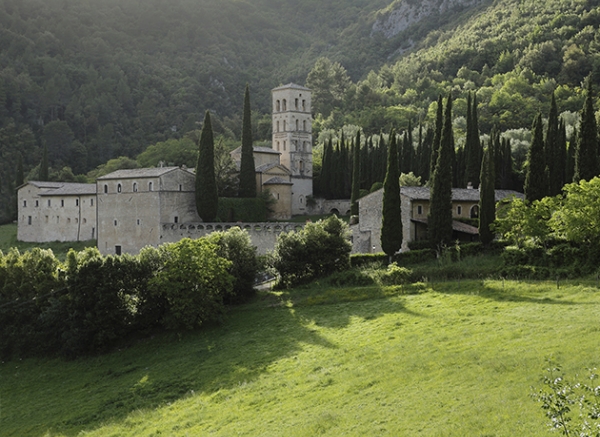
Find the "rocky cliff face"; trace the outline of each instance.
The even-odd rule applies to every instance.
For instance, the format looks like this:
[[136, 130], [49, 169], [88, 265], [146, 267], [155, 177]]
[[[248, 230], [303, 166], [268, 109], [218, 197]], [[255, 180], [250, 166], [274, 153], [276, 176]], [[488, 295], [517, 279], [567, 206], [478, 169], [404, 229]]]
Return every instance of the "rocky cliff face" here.
[[385, 13], [378, 17], [372, 28], [372, 33], [381, 32], [386, 38], [390, 38], [405, 30], [411, 26], [429, 17], [450, 12], [456, 10], [466, 9], [477, 5], [483, 2], [483, 0], [405, 0], [398, 3], [392, 10]]

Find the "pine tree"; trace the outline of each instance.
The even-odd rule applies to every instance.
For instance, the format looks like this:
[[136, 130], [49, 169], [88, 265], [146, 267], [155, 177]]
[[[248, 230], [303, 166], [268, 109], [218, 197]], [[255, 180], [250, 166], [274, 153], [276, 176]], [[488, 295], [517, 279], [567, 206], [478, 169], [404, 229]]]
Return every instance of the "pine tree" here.
[[356, 137], [353, 148], [353, 160], [352, 164], [353, 168], [352, 175], [351, 203], [351, 215], [358, 215], [358, 201], [360, 194], [360, 145], [361, 141], [360, 134], [360, 128], [357, 132]]
[[531, 202], [535, 200], [539, 200], [548, 195], [548, 180], [545, 159], [543, 136], [542, 118], [539, 112], [534, 121], [532, 128], [533, 136], [531, 145], [528, 154], [528, 160], [529, 164], [527, 170], [524, 188], [526, 199]]
[[479, 223], [479, 236], [480, 240], [484, 245], [488, 245], [494, 238], [494, 234], [491, 229], [491, 225], [495, 219], [495, 191], [494, 187], [495, 175], [495, 167], [493, 161], [494, 150], [493, 149], [493, 141], [491, 139], [490, 144], [484, 152], [484, 156], [482, 161], [480, 179], [481, 183], [480, 188], [480, 197], [479, 206], [480, 210]]
[[214, 169], [214, 141], [209, 110], [206, 112], [199, 141], [199, 150], [196, 171], [195, 187], [196, 193], [196, 205], [198, 214], [204, 222], [214, 221], [217, 215], [218, 203], [217, 187]]
[[39, 169], [38, 178], [41, 181], [48, 181], [49, 179], [49, 173], [48, 154], [47, 147], [48, 146], [44, 145], [42, 157]]
[[452, 239], [452, 151], [454, 147], [452, 127], [452, 99], [449, 93], [444, 116], [444, 120], [436, 166], [432, 177], [433, 183], [430, 187], [430, 209], [428, 219], [428, 229], [430, 242], [433, 248], [439, 251], [446, 245], [450, 243]]
[[383, 251], [391, 258], [401, 248], [403, 236], [402, 229], [401, 207], [400, 192], [397, 142], [395, 132], [390, 132], [390, 140], [388, 148], [387, 165], [387, 170], [384, 185], [382, 211], [381, 244]]
[[436, 120], [433, 140], [432, 142], [430, 160], [430, 174], [429, 185], [432, 186], [432, 180], [434, 176], [435, 170], [437, 163], [442, 131], [443, 123], [443, 100], [442, 95], [439, 95], [437, 105]]
[[591, 78], [588, 76], [588, 81], [587, 94], [581, 116], [580, 128], [578, 134], [577, 147], [575, 151], [575, 164], [574, 181], [578, 182], [581, 180], [590, 180], [599, 174], [598, 161], [598, 151], [597, 128], [593, 103], [593, 91]]
[[251, 118], [250, 97], [248, 83], [245, 90], [242, 125], [242, 134], [241, 157], [239, 180], [239, 189], [238, 193], [239, 197], [248, 198], [256, 197], [257, 193], [255, 167], [253, 152]]

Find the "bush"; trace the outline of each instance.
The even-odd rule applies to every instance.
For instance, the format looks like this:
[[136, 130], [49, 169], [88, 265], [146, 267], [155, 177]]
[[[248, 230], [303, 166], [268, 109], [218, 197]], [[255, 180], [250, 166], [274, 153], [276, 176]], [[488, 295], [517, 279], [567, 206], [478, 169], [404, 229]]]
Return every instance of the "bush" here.
[[279, 236], [275, 247], [273, 261], [274, 267], [279, 274], [279, 286], [289, 287], [309, 282], [314, 279], [326, 276], [337, 271], [347, 270], [350, 266], [350, 260], [351, 244], [347, 238], [348, 228], [347, 224], [335, 216], [331, 216], [325, 220], [320, 220], [315, 223], [308, 223], [302, 230], [283, 233]]
[[373, 278], [367, 274], [359, 270], [352, 269], [347, 271], [336, 272], [329, 276], [327, 281], [330, 285], [338, 287], [351, 286], [366, 286], [373, 285], [375, 282]]
[[219, 198], [217, 217], [217, 220], [223, 222], [263, 222], [267, 220], [268, 212], [268, 206], [266, 200], [260, 196], [255, 198]]
[[163, 266], [149, 282], [150, 293], [157, 299], [165, 301], [167, 307], [162, 317], [161, 323], [165, 328], [175, 330], [192, 329], [201, 325], [205, 322], [218, 319], [224, 310], [224, 297], [233, 291], [234, 278], [229, 272], [232, 262], [217, 255], [218, 247], [206, 239], [193, 240], [185, 238], [176, 243], [163, 244], [158, 249]]
[[228, 271], [234, 278], [232, 293], [225, 296], [225, 303], [237, 303], [245, 301], [255, 293], [254, 284], [259, 268], [259, 261], [256, 253], [256, 249], [252, 244], [249, 234], [238, 227], [234, 227], [224, 232], [215, 232], [206, 237], [211, 242], [218, 246], [217, 255], [232, 262]]
[[360, 267], [372, 264], [378, 263], [382, 264], [387, 262], [388, 257], [385, 253], [381, 252], [382, 253], [368, 254], [352, 254], [350, 257], [350, 262], [352, 267]]
[[411, 270], [404, 267], [399, 267], [395, 262], [388, 265], [386, 270], [382, 271], [379, 275], [379, 279], [382, 285], [400, 285], [405, 284], [409, 282], [412, 274]]

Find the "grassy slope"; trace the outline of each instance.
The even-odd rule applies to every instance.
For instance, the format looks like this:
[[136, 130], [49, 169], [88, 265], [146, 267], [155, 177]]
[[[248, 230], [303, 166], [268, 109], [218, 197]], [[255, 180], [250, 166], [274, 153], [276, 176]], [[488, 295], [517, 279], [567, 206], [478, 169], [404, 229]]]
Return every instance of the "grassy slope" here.
[[459, 283], [437, 283], [423, 295], [399, 295], [392, 289], [300, 289], [291, 294], [264, 293], [252, 304], [235, 309], [220, 326], [181, 336], [161, 336], [113, 354], [71, 362], [30, 360], [0, 364], [0, 427], [3, 436], [77, 435], [81, 431], [90, 436], [212, 435], [311, 436], [315, 435], [534, 436], [548, 435], [542, 410], [530, 397], [532, 386], [538, 386], [548, 356], [564, 364], [565, 371], [572, 375], [599, 364], [596, 349], [599, 328], [592, 321], [600, 317], [600, 295], [594, 285], [562, 285], [559, 291], [553, 283], [524, 283], [493, 281], [463, 281]]

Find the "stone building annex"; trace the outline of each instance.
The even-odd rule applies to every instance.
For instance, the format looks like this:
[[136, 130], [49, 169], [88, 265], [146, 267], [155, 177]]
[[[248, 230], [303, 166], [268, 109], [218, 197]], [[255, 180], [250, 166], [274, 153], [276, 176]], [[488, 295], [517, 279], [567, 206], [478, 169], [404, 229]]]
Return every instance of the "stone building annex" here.
[[[146, 245], [156, 246], [186, 237], [196, 238], [219, 229], [225, 229], [235, 224], [203, 224], [196, 211], [194, 190], [195, 178], [193, 170], [176, 167], [158, 167], [116, 171], [101, 177], [93, 184], [30, 181], [18, 188], [18, 240], [32, 242], [97, 240], [99, 250], [104, 254], [136, 253]], [[281, 220], [308, 213], [307, 200], [312, 194], [312, 138], [311, 93], [309, 89], [295, 84], [289, 84], [272, 89], [273, 127], [272, 148], [254, 147], [254, 153], [258, 191], [268, 189], [275, 201], [273, 218]], [[254, 224], [247, 227], [259, 251], [266, 251], [262, 246], [273, 246], [277, 233], [291, 229], [297, 225], [276, 224]], [[238, 148], [232, 152], [232, 158], [239, 164], [241, 152]]]

